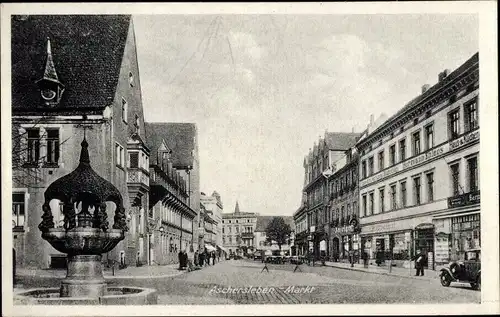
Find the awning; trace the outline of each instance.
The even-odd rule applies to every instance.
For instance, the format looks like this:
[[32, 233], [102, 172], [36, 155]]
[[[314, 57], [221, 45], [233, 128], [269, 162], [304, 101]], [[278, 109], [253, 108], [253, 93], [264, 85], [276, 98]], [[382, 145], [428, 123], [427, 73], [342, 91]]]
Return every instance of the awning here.
[[225, 248], [219, 245], [217, 245], [217, 247], [226, 253], [228, 253], [228, 250]]
[[216, 251], [216, 248], [211, 245], [206, 243], [205, 246], [205, 248], [209, 251]]

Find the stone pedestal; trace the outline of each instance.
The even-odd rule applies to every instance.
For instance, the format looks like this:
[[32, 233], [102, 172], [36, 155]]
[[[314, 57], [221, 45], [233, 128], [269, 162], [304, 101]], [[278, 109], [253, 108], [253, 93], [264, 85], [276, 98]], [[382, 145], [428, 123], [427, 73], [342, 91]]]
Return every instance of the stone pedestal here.
[[106, 284], [104, 279], [101, 261], [102, 255], [74, 255], [72, 256], [68, 256], [68, 262], [67, 277], [61, 282], [60, 295], [62, 297], [87, 297], [96, 298], [105, 295]]

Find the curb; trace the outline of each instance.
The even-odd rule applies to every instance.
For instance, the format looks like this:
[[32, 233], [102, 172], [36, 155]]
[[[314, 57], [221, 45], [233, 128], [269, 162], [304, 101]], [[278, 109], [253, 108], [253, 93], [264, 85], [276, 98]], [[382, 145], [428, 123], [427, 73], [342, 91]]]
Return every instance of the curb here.
[[418, 280], [426, 280], [431, 281], [435, 279], [433, 278], [420, 278], [415, 276], [407, 275], [409, 276], [402, 275], [392, 274], [394, 273], [383, 272], [371, 271], [358, 268], [354, 267], [346, 267], [331, 265], [325, 264], [325, 266], [347, 270], [362, 272], [374, 274], [384, 275], [396, 277], [406, 278]]

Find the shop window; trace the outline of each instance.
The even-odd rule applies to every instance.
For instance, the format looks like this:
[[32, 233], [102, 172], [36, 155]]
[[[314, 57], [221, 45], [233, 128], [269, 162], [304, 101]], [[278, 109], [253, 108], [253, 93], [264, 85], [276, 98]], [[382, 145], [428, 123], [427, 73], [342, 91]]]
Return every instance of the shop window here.
[[449, 139], [453, 139], [457, 138], [460, 134], [460, 124], [459, 120], [460, 120], [459, 110], [458, 109], [454, 111], [453, 111], [448, 114], [449, 136]]
[[474, 192], [479, 190], [479, 184], [478, 180], [479, 180], [478, 166], [478, 162], [477, 157], [474, 157], [467, 160], [468, 176], [468, 186], [469, 192]]

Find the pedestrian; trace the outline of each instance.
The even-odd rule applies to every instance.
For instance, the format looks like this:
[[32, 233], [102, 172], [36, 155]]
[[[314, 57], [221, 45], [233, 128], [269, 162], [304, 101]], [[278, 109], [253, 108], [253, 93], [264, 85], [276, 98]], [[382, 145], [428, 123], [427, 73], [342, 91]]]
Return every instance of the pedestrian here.
[[178, 255], [179, 269], [180, 270], [182, 270], [182, 264], [183, 258], [182, 251], [183, 250], [179, 251]]
[[214, 251], [212, 254], [213, 261], [213, 265], [215, 265], [216, 257], [216, 255]]
[[200, 267], [203, 267], [205, 263], [205, 254], [204, 252], [200, 252], [199, 255], [199, 263]]
[[207, 266], [211, 265], [210, 264], [210, 255], [206, 247], [205, 249], [205, 261]]
[[415, 266], [416, 272], [415, 276], [424, 276], [424, 269], [425, 257], [424, 252], [423, 254], [421, 250], [418, 250], [417, 253], [414, 258], [415, 262]]
[[199, 261], [198, 256], [199, 258], [199, 254], [198, 250], [196, 250], [193, 257], [193, 262], [195, 266], [198, 266]]
[[188, 272], [195, 270], [194, 269], [194, 250], [192, 244], [189, 249], [189, 251], [187, 257], [188, 257], [187, 262]]

